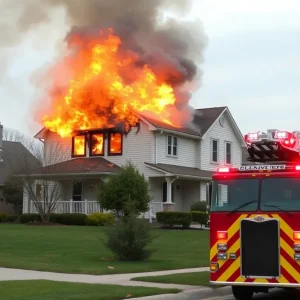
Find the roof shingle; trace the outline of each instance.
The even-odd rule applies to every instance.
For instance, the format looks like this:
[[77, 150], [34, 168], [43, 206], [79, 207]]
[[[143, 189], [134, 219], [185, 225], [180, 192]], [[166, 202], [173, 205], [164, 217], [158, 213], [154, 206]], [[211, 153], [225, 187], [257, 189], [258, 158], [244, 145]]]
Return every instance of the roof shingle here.
[[42, 168], [37, 168], [39, 169], [32, 170], [30, 175], [47, 175], [76, 174], [87, 174], [85, 175], [92, 174], [109, 174], [118, 173], [120, 167], [116, 165], [101, 157], [90, 157], [88, 158], [76, 158], [58, 163], [49, 165]]
[[162, 171], [176, 175], [188, 176], [205, 178], [210, 179], [212, 176], [213, 172], [212, 171], [200, 170], [202, 169], [188, 167], [175, 165], [165, 164], [159, 163], [155, 164], [151, 163], [145, 163], [146, 165], [162, 170]]

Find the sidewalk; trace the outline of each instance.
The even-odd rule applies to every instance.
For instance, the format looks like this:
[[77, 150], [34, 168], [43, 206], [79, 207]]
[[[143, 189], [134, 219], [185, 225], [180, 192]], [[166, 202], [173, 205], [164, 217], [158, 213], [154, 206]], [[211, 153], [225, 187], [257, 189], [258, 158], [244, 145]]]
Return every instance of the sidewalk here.
[[196, 286], [173, 284], [154, 283], [146, 282], [131, 281], [129, 280], [135, 277], [148, 276], [154, 276], [174, 274], [182, 273], [199, 272], [209, 271], [209, 267], [205, 267], [201, 268], [197, 268], [161, 271], [151, 272], [122, 274], [102, 275], [69, 274], [61, 273], [57, 273], [37, 271], [16, 269], [4, 268], [0, 268], [0, 281], [21, 280], [49, 280], [53, 281], [74, 282], [97, 284], [111, 284], [127, 286], [142, 286], [146, 287], [169, 288], [175, 288], [183, 290], [198, 290], [203, 287]]

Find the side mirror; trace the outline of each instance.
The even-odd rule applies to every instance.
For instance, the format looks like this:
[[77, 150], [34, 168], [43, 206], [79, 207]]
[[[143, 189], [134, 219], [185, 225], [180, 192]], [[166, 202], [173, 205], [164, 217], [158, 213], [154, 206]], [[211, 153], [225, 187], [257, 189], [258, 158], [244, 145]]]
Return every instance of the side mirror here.
[[206, 184], [206, 199], [207, 211], [209, 211], [211, 206], [211, 196], [212, 186], [212, 182], [210, 182]]

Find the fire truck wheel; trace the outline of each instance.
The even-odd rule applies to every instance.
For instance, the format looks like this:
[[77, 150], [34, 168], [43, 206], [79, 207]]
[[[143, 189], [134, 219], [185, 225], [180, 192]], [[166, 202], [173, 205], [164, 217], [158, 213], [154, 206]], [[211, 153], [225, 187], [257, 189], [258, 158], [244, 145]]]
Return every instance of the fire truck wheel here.
[[236, 300], [251, 300], [253, 296], [254, 292], [254, 291], [251, 287], [241, 286], [232, 286], [232, 292]]

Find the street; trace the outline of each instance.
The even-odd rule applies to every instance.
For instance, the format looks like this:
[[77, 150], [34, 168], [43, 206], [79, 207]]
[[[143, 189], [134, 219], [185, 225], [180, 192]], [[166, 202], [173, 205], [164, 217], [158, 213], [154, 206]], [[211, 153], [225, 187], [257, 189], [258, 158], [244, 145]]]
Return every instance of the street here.
[[[253, 298], [253, 300], [259, 299], [260, 300], [287, 300], [285, 299], [294, 300], [299, 299], [300, 295], [300, 290], [296, 291], [276, 290], [277, 291], [273, 290], [275, 291], [270, 292], [267, 294], [260, 293], [255, 295]], [[228, 297], [223, 297], [222, 300], [234, 300], [236, 299], [232, 296], [226, 296]]]

